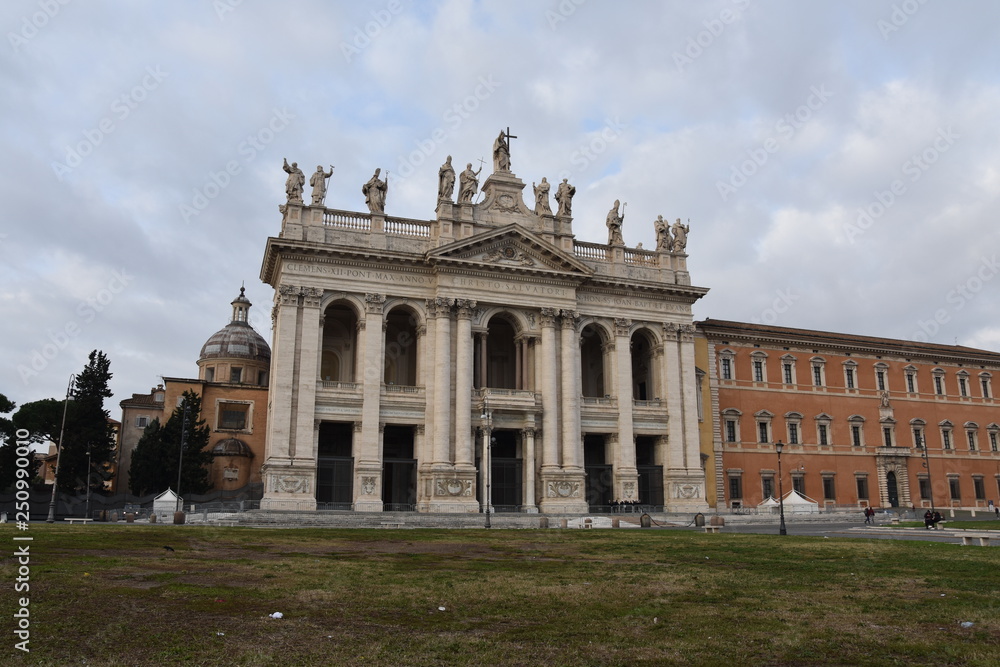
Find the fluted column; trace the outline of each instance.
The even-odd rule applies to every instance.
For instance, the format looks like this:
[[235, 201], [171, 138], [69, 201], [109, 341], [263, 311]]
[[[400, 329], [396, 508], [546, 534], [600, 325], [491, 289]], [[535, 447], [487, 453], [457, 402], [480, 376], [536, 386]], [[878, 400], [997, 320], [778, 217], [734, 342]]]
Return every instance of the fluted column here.
[[579, 336], [576, 325], [579, 314], [574, 311], [562, 310], [561, 315], [562, 332], [561, 349], [561, 363], [562, 397], [561, 401], [562, 417], [562, 462], [564, 470], [571, 471], [582, 470], [582, 449], [580, 407], [580, 351]]
[[470, 469], [474, 469], [471, 417], [472, 404], [471, 400], [473, 385], [473, 340], [471, 328], [471, 316], [477, 304], [475, 300], [460, 299], [455, 302], [458, 308], [456, 331], [456, 367], [455, 390], [455, 440], [456, 446], [455, 465]]
[[559, 451], [559, 435], [560, 431], [559, 418], [559, 405], [557, 365], [557, 351], [555, 325], [556, 311], [551, 308], [541, 308], [542, 348], [542, 374], [541, 383], [543, 410], [543, 451], [542, 470], [558, 470], [560, 466]]
[[452, 399], [451, 392], [451, 306], [455, 300], [439, 297], [434, 300], [437, 311], [435, 339], [436, 337], [435, 365], [433, 465], [438, 466], [448, 466], [451, 462], [450, 452]]

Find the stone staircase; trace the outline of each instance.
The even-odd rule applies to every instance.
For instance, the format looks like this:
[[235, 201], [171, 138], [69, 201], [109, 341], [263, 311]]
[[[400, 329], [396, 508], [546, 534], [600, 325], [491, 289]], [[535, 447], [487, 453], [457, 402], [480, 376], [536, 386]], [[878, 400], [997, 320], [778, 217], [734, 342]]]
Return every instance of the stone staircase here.
[[[429, 528], [455, 529], [460, 528], [481, 529], [485, 527], [485, 514], [441, 514], [406, 512], [298, 511], [252, 510], [214, 520], [210, 519], [204, 523], [252, 527], [291, 528], [311, 527], [328, 528], [398, 528], [402, 529]], [[588, 517], [593, 527], [609, 527], [616, 518], [621, 527], [638, 527], [641, 514], [589, 515], [567, 515], [500, 513], [490, 515], [491, 527], [501, 529], [526, 529], [572, 527], [585, 527]], [[655, 525], [684, 525], [692, 519], [689, 515], [670, 515], [657, 513], [650, 515]]]

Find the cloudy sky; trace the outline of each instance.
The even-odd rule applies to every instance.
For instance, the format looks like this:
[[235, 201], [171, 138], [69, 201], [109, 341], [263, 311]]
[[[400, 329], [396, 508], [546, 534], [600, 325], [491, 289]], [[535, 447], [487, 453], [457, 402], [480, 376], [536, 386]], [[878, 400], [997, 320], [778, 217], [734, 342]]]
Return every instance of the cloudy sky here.
[[2, 219], [0, 223], [0, 391], [18, 403], [60, 395], [95, 347], [109, 354], [114, 374], [112, 416], [121, 416], [116, 402], [156, 384], [161, 376], [193, 376], [201, 344], [229, 320], [230, 302], [245, 281], [257, 330], [269, 340], [271, 288], [258, 279], [265, 240], [279, 231], [284, 189], [283, 157], [298, 162], [308, 176], [317, 164], [335, 165], [327, 206], [365, 211], [361, 187], [377, 166], [389, 172], [388, 214], [425, 219], [434, 214], [437, 168], [450, 153], [458, 165], [487, 160], [499, 128], [512, 128], [512, 169], [524, 182], [568, 178], [577, 188], [574, 225], [578, 240], [605, 242], [605, 215], [615, 198], [627, 202], [624, 240], [653, 247], [655, 216], [690, 219], [689, 265], [694, 283], [712, 290], [696, 307], [697, 316], [1000, 349], [999, 279], [1000, 107], [1000, 6], [990, 1], [921, 0], [820, 2], [744, 0], [610, 3], [593, 0], [378, 0], [371, 2], [220, 0], [105, 2], [98, 0], [8, 0], [0, 4]]

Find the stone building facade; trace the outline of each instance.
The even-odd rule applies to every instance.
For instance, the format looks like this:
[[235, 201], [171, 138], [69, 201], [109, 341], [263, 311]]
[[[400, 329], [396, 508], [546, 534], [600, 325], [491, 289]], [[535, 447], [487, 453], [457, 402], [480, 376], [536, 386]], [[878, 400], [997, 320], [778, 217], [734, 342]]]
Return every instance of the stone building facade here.
[[[710, 373], [710, 419], [704, 423], [712, 428], [712, 463], [709, 474], [715, 476], [713, 505], [718, 508], [751, 507], [794, 488], [824, 507], [988, 508], [1000, 498], [1000, 411], [992, 380], [1000, 376], [1000, 354], [971, 348], [717, 320], [698, 322], [699, 338], [704, 338], [698, 365]], [[783, 441], [780, 483], [775, 443]]]
[[636, 501], [677, 512], [707, 509], [699, 436], [692, 304], [708, 290], [692, 286], [685, 261], [686, 226], [675, 244], [668, 232], [656, 251], [628, 248], [621, 242], [621, 218], [608, 213], [609, 245], [575, 240], [571, 212], [572, 188], [565, 182], [559, 187], [555, 214], [548, 203], [548, 184], [535, 185], [534, 207], [526, 206], [501, 133], [493, 167], [480, 192], [471, 166], [460, 175], [458, 201], [453, 201], [454, 170], [443, 164], [435, 217], [425, 221], [385, 215], [385, 187], [377, 172], [365, 187], [370, 212], [358, 213], [301, 202], [302, 173], [292, 164], [279, 235], [267, 241], [260, 278], [274, 288], [270, 407], [264, 469], [264, 509], [340, 508], [367, 511], [479, 512], [489, 503], [495, 511], [580, 512], [615, 501]]

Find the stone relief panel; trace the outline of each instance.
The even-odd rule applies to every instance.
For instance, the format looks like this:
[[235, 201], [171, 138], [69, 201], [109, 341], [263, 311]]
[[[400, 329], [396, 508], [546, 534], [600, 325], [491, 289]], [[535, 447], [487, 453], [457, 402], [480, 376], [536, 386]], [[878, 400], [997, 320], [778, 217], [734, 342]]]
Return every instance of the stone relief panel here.
[[472, 497], [472, 480], [463, 480], [454, 478], [435, 479], [435, 496]]
[[701, 485], [693, 483], [678, 483], [673, 486], [674, 493], [672, 494], [674, 498], [688, 500], [700, 498], [702, 494], [701, 491]]
[[311, 493], [311, 481], [308, 477], [292, 475], [272, 474], [270, 477], [270, 485], [273, 490], [278, 493], [283, 493], [306, 494]]
[[549, 481], [546, 486], [546, 497], [551, 498], [577, 498], [581, 497], [581, 485], [579, 482], [559, 481]]

